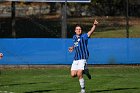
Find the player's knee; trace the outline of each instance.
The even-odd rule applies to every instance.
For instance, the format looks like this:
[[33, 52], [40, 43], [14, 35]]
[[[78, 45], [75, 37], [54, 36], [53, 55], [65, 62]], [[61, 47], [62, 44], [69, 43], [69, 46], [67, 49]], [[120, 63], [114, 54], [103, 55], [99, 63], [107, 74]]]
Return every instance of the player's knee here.
[[83, 73], [82, 75], [83, 71], [82, 73], [81, 71], [77, 73], [78, 78], [83, 78]]
[[75, 73], [71, 73], [71, 77], [73, 77], [73, 78], [77, 76]]

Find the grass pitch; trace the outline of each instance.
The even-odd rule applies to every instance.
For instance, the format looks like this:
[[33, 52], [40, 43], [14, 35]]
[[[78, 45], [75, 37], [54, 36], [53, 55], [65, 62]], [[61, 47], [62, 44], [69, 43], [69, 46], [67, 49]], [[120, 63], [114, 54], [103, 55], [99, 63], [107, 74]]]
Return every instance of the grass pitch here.
[[[44, 68], [37, 69], [33, 68], [29, 69], [30, 68], [24, 69], [19, 68], [13, 69], [1, 69], [0, 78], [0, 93], [77, 93], [81, 90], [80, 89], [79, 83], [77, 78], [71, 78], [70, 73], [70, 67], [48, 68]], [[86, 84], [86, 93], [140, 93], [140, 67], [138, 66], [120, 66], [102, 67], [98, 67], [92, 66], [90, 67], [89, 67], [92, 77], [92, 79], [90, 80], [85, 76], [84, 76]]]

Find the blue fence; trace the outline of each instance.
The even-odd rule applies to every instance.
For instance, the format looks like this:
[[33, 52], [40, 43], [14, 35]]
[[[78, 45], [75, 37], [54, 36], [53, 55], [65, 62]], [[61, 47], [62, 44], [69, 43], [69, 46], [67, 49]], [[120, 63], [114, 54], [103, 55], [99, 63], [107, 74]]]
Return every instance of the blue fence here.
[[[0, 53], [1, 51], [4, 55], [4, 57], [0, 60], [0, 64], [7, 64], [12, 65], [16, 64], [17, 65], [21, 65], [26, 64], [24, 65], [35, 64], [71, 64], [73, 59], [74, 53], [69, 53], [68, 51], [68, 47], [72, 45], [72, 39], [63, 39], [35, 38], [30, 38], [10, 39], [2, 39], [1, 37], [0, 42]], [[95, 38], [91, 38], [89, 41], [89, 46], [88, 44], [90, 55], [90, 57], [88, 61], [88, 64], [140, 64], [140, 38]]]

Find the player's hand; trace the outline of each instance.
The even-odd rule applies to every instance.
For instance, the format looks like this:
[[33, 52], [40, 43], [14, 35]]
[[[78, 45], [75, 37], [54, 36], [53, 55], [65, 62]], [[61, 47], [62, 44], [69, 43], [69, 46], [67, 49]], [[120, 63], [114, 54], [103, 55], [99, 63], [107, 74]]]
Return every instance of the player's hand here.
[[98, 24], [98, 21], [95, 19], [93, 24], [96, 25]]
[[70, 47], [68, 48], [69, 52], [72, 52], [74, 48], [72, 47]]
[[3, 53], [0, 53], [0, 59], [2, 59], [3, 55]]

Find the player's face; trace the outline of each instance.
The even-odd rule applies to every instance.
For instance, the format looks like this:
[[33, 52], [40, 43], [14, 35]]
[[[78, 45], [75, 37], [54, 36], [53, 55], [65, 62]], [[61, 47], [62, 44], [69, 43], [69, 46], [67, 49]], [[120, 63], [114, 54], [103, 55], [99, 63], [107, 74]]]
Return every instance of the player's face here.
[[76, 35], [80, 35], [82, 32], [82, 28], [79, 26], [78, 25], [75, 29], [75, 31]]

